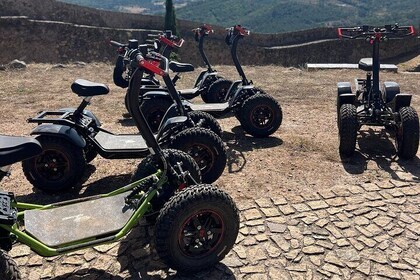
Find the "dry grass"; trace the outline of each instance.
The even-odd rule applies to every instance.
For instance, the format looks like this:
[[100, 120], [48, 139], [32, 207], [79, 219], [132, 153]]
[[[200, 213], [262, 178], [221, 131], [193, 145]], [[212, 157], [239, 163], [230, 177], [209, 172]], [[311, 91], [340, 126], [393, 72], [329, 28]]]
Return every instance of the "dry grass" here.
[[[304, 191], [334, 188], [335, 185], [354, 184], [371, 180], [398, 178], [401, 171], [409, 172], [415, 177], [420, 177], [420, 152], [414, 161], [409, 162], [396, 160], [392, 137], [378, 137], [379, 133], [367, 132], [364, 137], [359, 137], [358, 148], [362, 147], [351, 160], [343, 161], [339, 158], [335, 107], [336, 85], [337, 81], [352, 81], [357, 76], [364, 75], [359, 71], [330, 71], [308, 72], [300, 69], [266, 66], [264, 67], [245, 67], [245, 71], [255, 84], [274, 96], [281, 103], [284, 113], [284, 120], [280, 129], [272, 137], [265, 139], [257, 139], [244, 135], [237, 120], [233, 117], [220, 120], [229, 152], [229, 163], [223, 175], [217, 182], [219, 186], [225, 189], [237, 199], [245, 199], [257, 196], [273, 196], [292, 191]], [[135, 128], [121, 116], [126, 112], [123, 103], [124, 90], [112, 85], [112, 66], [104, 64], [90, 64], [83, 68], [70, 65], [63, 69], [51, 69], [51, 65], [34, 64], [24, 71], [0, 72], [0, 96], [2, 124], [0, 128], [0, 134], [19, 135], [28, 135], [34, 125], [26, 123], [26, 119], [41, 110], [77, 106], [81, 100], [69, 90], [71, 82], [80, 77], [106, 83], [111, 86], [111, 92], [108, 96], [95, 97], [90, 108], [102, 121], [105, 128], [117, 133], [126, 133], [135, 132]], [[138, 160], [106, 160], [99, 157], [89, 166], [83, 186], [70, 193], [60, 197], [49, 197], [39, 194], [32, 195], [33, 189], [25, 179], [18, 164], [13, 167], [13, 175], [2, 183], [2, 188], [14, 192], [28, 200], [54, 200], [107, 191], [127, 183], [131, 173], [135, 170]], [[383, 73], [382, 80], [394, 80], [399, 82], [404, 92], [414, 93], [413, 104], [420, 112], [420, 83], [419, 74]], [[219, 73], [228, 78], [236, 79], [237, 75], [233, 66], [218, 66]], [[180, 88], [191, 86], [199, 70], [186, 76], [179, 83]]]

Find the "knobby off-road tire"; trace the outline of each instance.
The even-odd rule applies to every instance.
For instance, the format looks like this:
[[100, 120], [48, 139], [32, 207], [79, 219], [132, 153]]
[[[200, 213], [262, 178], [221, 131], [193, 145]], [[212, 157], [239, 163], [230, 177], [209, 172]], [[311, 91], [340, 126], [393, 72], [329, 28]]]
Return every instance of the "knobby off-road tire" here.
[[262, 94], [258, 93], [250, 97], [243, 102], [242, 106], [239, 111], [240, 117], [238, 118], [244, 130], [251, 135], [255, 137], [266, 137], [274, 133], [281, 125], [283, 116], [281, 107], [277, 101], [271, 96], [266, 94]]
[[[151, 200], [152, 208], [152, 213], [159, 211], [175, 192], [195, 184], [192, 180], [185, 183], [179, 181], [175, 174], [168, 170], [168, 181], [163, 186], [156, 196]], [[201, 183], [201, 173], [199, 167], [192, 157], [186, 153], [178, 150], [170, 149], [166, 149], [162, 151], [169, 165], [173, 167], [179, 163], [181, 163], [182, 171], [189, 171], [191, 175], [197, 183]], [[163, 165], [160, 159], [157, 155], [150, 155], [141, 161], [131, 179], [132, 182], [137, 181], [150, 175], [156, 173], [158, 169], [163, 169]], [[146, 216], [147, 220], [154, 223], [157, 217], [158, 213], [155, 215]]]
[[124, 100], [125, 107], [127, 111], [130, 116], [132, 115], [131, 113], [129, 101], [129, 96], [128, 92], [126, 92]]
[[358, 124], [356, 106], [349, 104], [343, 104], [340, 109], [338, 123], [339, 121], [339, 151], [341, 155], [347, 156], [351, 156], [354, 152], [356, 144], [357, 134], [359, 126]]
[[226, 95], [228, 94], [230, 86], [232, 85], [232, 81], [231, 81], [224, 79], [220, 79], [212, 83], [208, 90], [209, 91], [203, 92], [201, 96], [204, 102], [209, 103], [221, 103], [225, 102]]
[[190, 128], [181, 132], [174, 137], [169, 145], [170, 148], [181, 150], [192, 156], [199, 166], [201, 171], [202, 179], [203, 183], [211, 183], [217, 180], [223, 172], [227, 161], [227, 156], [224, 144], [220, 138], [213, 132], [207, 129], [201, 128]]
[[169, 97], [158, 97], [150, 99], [144, 99], [140, 106], [141, 111], [145, 117], [147, 122], [153, 133], [156, 133], [167, 110], [173, 103], [172, 99], [168, 96]]
[[[243, 101], [243, 102], [248, 98], [256, 94], [266, 94], [266, 92], [260, 88], [258, 87], [253, 87], [255, 88], [244, 90], [241, 93], [241, 94]], [[235, 116], [240, 123], [241, 121], [241, 107], [236, 110], [235, 111]]]
[[188, 112], [188, 115], [196, 125], [200, 123], [202, 124], [198, 127], [200, 127], [208, 129], [212, 131], [220, 137], [221, 137], [222, 133], [222, 129], [220, 125], [216, 119], [211, 115], [205, 112], [201, 111], [190, 111], [192, 112]]
[[56, 192], [65, 191], [70, 189], [77, 184], [82, 177], [86, 166], [86, 162], [83, 149], [76, 146], [63, 138], [47, 136], [42, 136], [37, 138], [43, 149], [42, 154], [24, 161], [22, 162], [22, 166], [24, 174], [27, 179], [34, 187], [43, 191], [52, 192]]
[[0, 279], [5, 280], [18, 280], [22, 279], [19, 271], [18, 266], [14, 260], [4, 251], [0, 249]]
[[239, 213], [237, 208], [232, 199], [225, 192], [210, 185], [198, 185], [181, 191], [171, 198], [161, 211], [156, 223], [155, 232], [155, 241], [157, 253], [164, 262], [170, 267], [182, 273], [192, 273], [211, 267], [224, 258], [227, 253], [232, 249], [238, 234], [239, 226]]
[[404, 159], [411, 159], [415, 157], [417, 153], [419, 145], [419, 118], [417, 113], [414, 108], [410, 107], [404, 107], [399, 110], [400, 118], [401, 122], [398, 124], [396, 136], [396, 144], [397, 152], [398, 156]]

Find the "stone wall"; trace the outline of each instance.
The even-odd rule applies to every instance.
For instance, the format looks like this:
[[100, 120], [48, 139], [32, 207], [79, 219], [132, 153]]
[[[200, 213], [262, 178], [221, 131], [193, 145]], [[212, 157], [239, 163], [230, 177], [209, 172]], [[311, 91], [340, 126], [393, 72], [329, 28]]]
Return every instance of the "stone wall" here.
[[[115, 50], [106, 43], [111, 39], [125, 42], [131, 38], [135, 38], [143, 43], [149, 30], [160, 30], [163, 25], [163, 17], [119, 13], [92, 9], [49, 0], [1, 0], [0, 5], [0, 64], [6, 63], [16, 58], [31, 62], [65, 63], [71, 61], [113, 61], [115, 57]], [[240, 42], [238, 53], [241, 62], [246, 65], [262, 65], [271, 64], [287, 66], [299, 66], [308, 63], [353, 63], [358, 61], [360, 57], [370, 56], [370, 47], [367, 43], [359, 41], [338, 41], [335, 28], [318, 28], [316, 29], [277, 34], [259, 34], [253, 33]], [[208, 37], [205, 44], [205, 49], [211, 63], [216, 64], [232, 64], [230, 53], [224, 41], [226, 31], [220, 27], [214, 27], [215, 33]], [[179, 21], [179, 33], [187, 40], [179, 53], [182, 61], [192, 63], [196, 65], [203, 65], [191, 29], [197, 27], [197, 23], [186, 21]], [[417, 37], [408, 40], [388, 42], [381, 52], [381, 57], [386, 61], [404, 56], [409, 57], [420, 54], [420, 41]]]

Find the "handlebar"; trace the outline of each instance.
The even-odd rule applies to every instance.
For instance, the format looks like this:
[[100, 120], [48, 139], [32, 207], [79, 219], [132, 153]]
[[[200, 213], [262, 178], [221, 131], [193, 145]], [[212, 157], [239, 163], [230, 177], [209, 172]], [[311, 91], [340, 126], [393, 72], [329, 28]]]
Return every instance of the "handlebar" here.
[[[149, 52], [144, 58], [141, 54], [137, 54], [135, 58], [136, 61], [138, 66], [145, 69], [150, 71], [158, 75], [163, 76], [168, 75], [169, 71], [169, 60], [165, 57], [159, 53], [155, 52]], [[158, 66], [158, 62], [159, 64], [163, 63], [164, 67], [164, 69], [162, 69]]]
[[168, 36], [160, 34], [162, 35], [159, 36], [159, 41], [168, 46], [172, 47], [181, 48], [184, 42], [184, 39], [179, 39], [175, 36], [172, 36], [169, 38], [166, 37]]
[[202, 36], [205, 35], [209, 35], [210, 33], [214, 33], [212, 26], [205, 24], [203, 24], [203, 25], [197, 28], [191, 30], [196, 34], [198, 34]]
[[401, 38], [414, 35], [415, 31], [413, 26], [400, 26], [396, 23], [394, 26], [390, 25], [386, 25], [382, 27], [363, 26], [350, 28], [338, 28], [338, 35], [340, 39], [344, 38], [353, 39], [374, 39], [378, 40], [389, 39], [389, 37], [395, 38]]
[[111, 40], [109, 41], [110, 45], [120, 48], [123, 48], [128, 47], [128, 44], [123, 44], [116, 41]]
[[250, 30], [246, 28], [241, 26], [242, 25], [235, 25], [235, 26], [227, 28], [226, 27], [226, 31], [234, 33], [235, 35], [238, 34], [242, 36], [246, 36], [250, 35]]

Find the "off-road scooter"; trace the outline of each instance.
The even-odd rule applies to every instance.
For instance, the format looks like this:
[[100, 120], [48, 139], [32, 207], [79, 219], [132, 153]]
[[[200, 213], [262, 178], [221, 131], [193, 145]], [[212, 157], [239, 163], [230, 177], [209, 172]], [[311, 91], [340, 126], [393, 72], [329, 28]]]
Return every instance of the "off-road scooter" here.
[[[114, 70], [114, 83], [118, 86], [124, 88], [136, 66], [132, 67], [129, 62], [131, 54], [139, 51], [139, 49], [143, 52], [155, 51], [161, 49], [163, 49], [163, 55], [169, 59], [170, 53], [166, 47], [162, 48], [161, 46], [170, 44], [171, 49], [175, 46], [182, 47], [183, 41], [179, 42], [173, 34], [169, 31], [165, 33], [157, 35], [159, 39], [156, 39], [152, 48], [146, 44], [139, 45], [137, 40], [131, 39], [128, 44], [124, 44], [114, 41], [110, 41], [110, 45], [117, 47], [118, 58]], [[150, 127], [154, 133], [158, 132], [160, 126], [164, 121], [165, 118], [179, 116], [187, 116], [189, 124], [200, 127], [209, 129], [221, 137], [222, 130], [217, 120], [209, 114], [201, 111], [187, 112], [184, 110], [176, 110], [167, 115], [165, 111], [160, 110], [162, 106], [154, 106], [146, 108], [141, 108], [143, 114], [149, 116], [148, 122]], [[172, 80], [167, 80], [164, 84], [173, 84], [166, 87], [161, 87], [159, 80], [155, 79], [155, 73], [151, 73], [142, 80], [142, 86], [157, 88], [164, 90], [168, 92], [169, 98], [165, 98], [160, 101], [166, 104], [162, 107], [169, 107], [174, 104], [173, 97], [178, 92], [173, 93], [169, 92], [169, 88], [174, 89], [175, 83], [180, 77], [175, 76]], [[128, 103], [128, 92], [125, 99], [125, 103], [128, 113], [130, 106]], [[169, 67], [172, 68], [175, 62], [171, 62]], [[166, 39], [167, 37], [172, 39]]]
[[[38, 254], [46, 258], [117, 241], [126, 236], [153, 207], [160, 194], [180, 187], [168, 185], [168, 178], [177, 178], [180, 182], [192, 179], [189, 172], [183, 169], [182, 159], [190, 157], [186, 155], [176, 159], [175, 163], [168, 160], [167, 153], [161, 150], [158, 143], [148, 127], [139, 109], [133, 109], [133, 116], [139, 129], [145, 127], [149, 130], [145, 140], [163, 168], [148, 176], [110, 193], [46, 205], [38, 205], [18, 202], [12, 193], [0, 192], [0, 276], [2, 280], [17, 280], [21, 278], [17, 264], [7, 253], [17, 241], [25, 244]], [[175, 193], [160, 211], [155, 227], [155, 244], [158, 255], [168, 266], [180, 272], [189, 273], [209, 268], [224, 258], [234, 245], [239, 229], [239, 214], [233, 200], [221, 190], [209, 185], [195, 185]], [[0, 181], [7, 175], [11, 164], [38, 155], [42, 150], [39, 142], [32, 138], [0, 136]], [[139, 67], [134, 75], [141, 80], [143, 73]], [[140, 54], [135, 61], [139, 63], [148, 63]], [[136, 104], [138, 94], [133, 94], [132, 103]], [[95, 91], [90, 88], [86, 91]]]
[[[144, 127], [139, 127], [141, 134], [123, 135], [116, 135], [98, 126], [96, 121], [89, 116], [83, 113], [93, 96], [106, 94], [110, 91], [106, 85], [91, 82], [84, 80], [78, 80], [72, 84], [72, 91], [84, 99], [75, 111], [42, 111], [35, 118], [31, 118], [27, 121], [39, 124], [31, 133], [42, 145], [44, 150], [42, 154], [25, 161], [22, 164], [25, 176], [36, 188], [47, 191], [61, 191], [73, 187], [82, 178], [86, 163], [91, 161], [99, 154], [106, 159], [120, 159], [143, 158], [150, 154], [150, 150], [145, 140], [148, 130]], [[186, 116], [166, 118], [155, 137], [159, 143], [165, 147], [179, 149], [184, 151], [191, 155], [200, 167], [204, 183], [212, 183], [222, 174], [227, 160], [226, 151], [222, 140], [210, 130], [198, 127], [193, 127]], [[128, 92], [135, 91], [137, 95], [141, 85], [142, 79], [137, 79], [128, 87]], [[152, 69], [145, 69], [150, 73], [154, 71], [158, 74], [167, 76], [167, 63], [164, 71], [156, 66]], [[134, 58], [139, 51], [131, 53]], [[167, 62], [166, 58], [163, 62]]]
[[[227, 92], [221, 92], [217, 93], [219, 97], [223, 96], [223, 103], [218, 103], [196, 104], [184, 100], [183, 103], [187, 111], [202, 111], [207, 112], [217, 117], [223, 116], [233, 112], [246, 132], [256, 137], [266, 137], [272, 134], [280, 127], [282, 120], [282, 111], [280, 106], [274, 98], [264, 92], [260, 89], [254, 87], [253, 83], [247, 79], [237, 57], [237, 47], [239, 40], [250, 34], [249, 31], [239, 25], [227, 29], [226, 43], [230, 46], [232, 58], [236, 68], [242, 79], [233, 83]], [[144, 86], [141, 91], [142, 97], [142, 108], [161, 106], [161, 111], [166, 111], [169, 105], [155, 101], [164, 98], [168, 98], [167, 92], [157, 90], [152, 86]], [[213, 87], [220, 88], [217, 84], [227, 83], [225, 80], [220, 79], [211, 85], [209, 91]], [[145, 114], [146, 119], [150, 121], [152, 117]]]
[[356, 79], [355, 84], [355, 93], [352, 92], [351, 82], [338, 82], [337, 108], [339, 136], [339, 153], [348, 157], [354, 153], [358, 131], [363, 125], [372, 126], [382, 126], [395, 131], [396, 139], [396, 148], [398, 156], [402, 158], [409, 159], [414, 158], [418, 150], [419, 140], [419, 119], [416, 110], [411, 105], [412, 94], [401, 93], [399, 85], [395, 82], [385, 81], [381, 89], [379, 77], [380, 68], [379, 51], [380, 42], [385, 42], [391, 39], [399, 39], [410, 36], [415, 34], [413, 26], [400, 26], [396, 24], [382, 27], [376, 27], [366, 26], [350, 28], [338, 28], [338, 34], [340, 38], [357, 39], [365, 40], [373, 46], [372, 58], [362, 58], [359, 62], [359, 69], [367, 72], [366, 79]]

